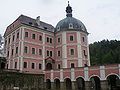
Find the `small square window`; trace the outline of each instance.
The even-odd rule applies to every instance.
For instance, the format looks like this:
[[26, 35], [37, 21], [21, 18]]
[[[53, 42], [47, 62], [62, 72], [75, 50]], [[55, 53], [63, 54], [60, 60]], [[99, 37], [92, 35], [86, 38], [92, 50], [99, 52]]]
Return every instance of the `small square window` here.
[[42, 36], [40, 34], [39, 39], [41, 42], [42, 40]]
[[24, 62], [23, 67], [26, 68], [27, 68], [27, 62]]
[[35, 64], [33, 62], [31, 68], [34, 69], [35, 68]]
[[58, 64], [58, 69], [60, 69], [60, 64]]
[[83, 37], [82, 36], [82, 41], [85, 42], [85, 38]]
[[35, 39], [35, 34], [32, 34], [32, 39]]
[[39, 64], [39, 69], [42, 69], [42, 64]]
[[50, 38], [50, 43], [52, 43], [52, 38]]
[[50, 55], [52, 58], [52, 51], [50, 51]]
[[10, 39], [9, 37], [8, 43], [10, 43]]
[[15, 64], [14, 68], [17, 68], [17, 62], [15, 62]]
[[74, 55], [74, 49], [70, 49], [71, 56], [72, 55]]
[[47, 56], [49, 56], [49, 51], [47, 49]]
[[18, 52], [18, 47], [16, 47], [16, 55]]
[[19, 37], [19, 32], [17, 32], [17, 40]]
[[58, 38], [58, 43], [60, 43], [60, 38]]
[[39, 55], [42, 55], [42, 49], [39, 49]]
[[28, 37], [28, 32], [25, 32], [25, 37]]
[[9, 57], [9, 50], [7, 53], [7, 57]]
[[35, 54], [35, 48], [32, 48], [32, 54]]
[[71, 68], [74, 68], [74, 63], [71, 63]]
[[24, 53], [27, 53], [28, 51], [28, 47], [26, 45], [24, 48]]
[[60, 56], [60, 51], [58, 51], [58, 56]]
[[47, 36], [47, 42], [49, 42], [49, 38]]
[[73, 36], [70, 36], [70, 41], [73, 41]]

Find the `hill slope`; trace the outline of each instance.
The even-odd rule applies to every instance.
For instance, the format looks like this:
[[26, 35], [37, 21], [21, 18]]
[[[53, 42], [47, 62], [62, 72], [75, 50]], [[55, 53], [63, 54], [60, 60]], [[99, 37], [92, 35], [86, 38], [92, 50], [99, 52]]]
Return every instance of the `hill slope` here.
[[108, 64], [116, 63], [120, 63], [120, 41], [114, 40], [109, 41], [107, 40], [103, 40], [99, 42], [94, 42], [94, 43], [89, 45], [90, 51], [90, 55], [91, 65], [95, 65]]

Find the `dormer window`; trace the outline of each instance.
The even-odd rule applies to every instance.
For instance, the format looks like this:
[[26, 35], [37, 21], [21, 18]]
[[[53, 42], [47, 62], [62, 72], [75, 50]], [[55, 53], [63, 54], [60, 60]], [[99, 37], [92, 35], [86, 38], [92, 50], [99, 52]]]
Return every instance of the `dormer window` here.
[[32, 22], [29, 22], [30, 25], [32, 25]]
[[58, 32], [60, 30], [60, 26], [58, 26], [57, 29]]
[[69, 25], [69, 29], [73, 29], [73, 24], [71, 22]]

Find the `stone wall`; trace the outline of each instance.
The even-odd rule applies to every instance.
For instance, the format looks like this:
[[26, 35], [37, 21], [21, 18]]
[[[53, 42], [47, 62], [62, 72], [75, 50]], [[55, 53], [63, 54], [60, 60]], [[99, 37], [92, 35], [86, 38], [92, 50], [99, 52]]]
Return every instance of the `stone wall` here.
[[18, 71], [8, 70], [10, 71], [6, 70], [8, 71], [4, 70], [0, 70], [0, 90], [18, 90], [16, 89], [23, 90], [43, 90], [44, 86], [44, 75], [42, 74], [33, 74], [25, 73], [21, 73]]

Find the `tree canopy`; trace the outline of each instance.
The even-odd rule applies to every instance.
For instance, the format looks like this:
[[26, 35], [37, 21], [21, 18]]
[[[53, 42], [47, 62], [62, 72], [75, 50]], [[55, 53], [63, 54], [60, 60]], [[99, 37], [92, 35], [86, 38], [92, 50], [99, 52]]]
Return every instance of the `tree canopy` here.
[[114, 40], [109, 40], [111, 41], [107, 40], [103, 40], [99, 42], [94, 42], [94, 43], [89, 45], [90, 51], [90, 55], [91, 65], [98, 65], [107, 64], [120, 63], [120, 41]]

